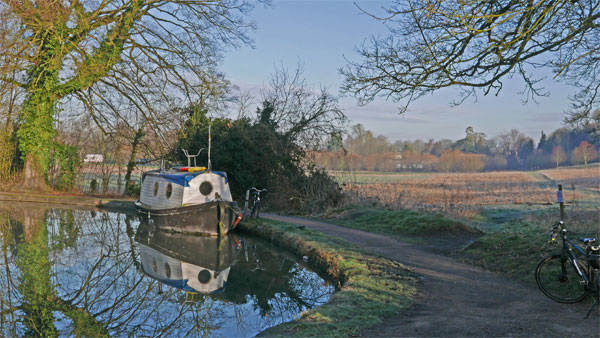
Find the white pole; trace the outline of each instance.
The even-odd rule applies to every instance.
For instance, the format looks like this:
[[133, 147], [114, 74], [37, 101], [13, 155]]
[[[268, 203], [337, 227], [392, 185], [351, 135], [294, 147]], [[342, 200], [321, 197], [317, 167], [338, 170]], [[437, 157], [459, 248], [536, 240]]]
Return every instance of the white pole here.
[[208, 146], [208, 171], [211, 171], [212, 166], [211, 165], [211, 121], [209, 117], [209, 129]]

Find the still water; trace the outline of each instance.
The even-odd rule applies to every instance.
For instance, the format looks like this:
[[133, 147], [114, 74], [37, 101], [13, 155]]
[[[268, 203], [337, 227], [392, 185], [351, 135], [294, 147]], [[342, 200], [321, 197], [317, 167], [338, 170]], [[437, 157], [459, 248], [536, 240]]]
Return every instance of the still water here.
[[62, 209], [0, 202], [0, 242], [2, 249], [0, 264], [0, 336], [141, 336], [160, 337], [209, 336], [242, 337], [253, 336], [269, 327], [297, 318], [300, 312], [327, 302], [334, 289], [295, 257], [265, 241], [235, 233], [223, 238], [190, 236], [161, 232], [140, 222], [136, 215], [78, 209]]

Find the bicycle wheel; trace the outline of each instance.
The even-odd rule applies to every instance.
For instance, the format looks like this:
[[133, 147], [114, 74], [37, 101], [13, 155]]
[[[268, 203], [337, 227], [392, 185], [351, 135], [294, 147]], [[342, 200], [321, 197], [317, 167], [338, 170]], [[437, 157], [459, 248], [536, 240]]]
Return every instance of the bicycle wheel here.
[[[576, 270], [569, 260], [558, 255], [553, 255], [542, 260], [538, 265], [535, 272], [535, 276], [536, 282], [541, 291], [548, 297], [560, 303], [573, 303], [583, 300], [589, 291], [585, 288], [585, 279], [577, 274]], [[584, 274], [587, 275], [587, 270], [585, 266], [578, 262], [579, 267]]]

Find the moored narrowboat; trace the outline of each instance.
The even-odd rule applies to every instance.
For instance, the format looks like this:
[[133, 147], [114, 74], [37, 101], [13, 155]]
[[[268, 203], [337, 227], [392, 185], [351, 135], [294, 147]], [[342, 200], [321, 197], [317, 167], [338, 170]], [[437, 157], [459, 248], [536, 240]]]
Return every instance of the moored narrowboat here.
[[161, 169], [143, 173], [142, 180], [140, 198], [135, 204], [139, 214], [150, 224], [163, 230], [204, 235], [224, 235], [235, 228], [241, 219], [242, 215], [241, 211], [233, 201], [229, 187], [229, 181], [226, 172], [215, 171], [202, 167], [176, 167], [169, 169]]

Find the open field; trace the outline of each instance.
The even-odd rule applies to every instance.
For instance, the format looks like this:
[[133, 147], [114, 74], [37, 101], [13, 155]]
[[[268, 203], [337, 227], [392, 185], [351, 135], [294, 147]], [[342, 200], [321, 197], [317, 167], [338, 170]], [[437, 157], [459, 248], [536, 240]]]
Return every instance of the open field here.
[[[385, 174], [364, 172], [348, 173], [337, 172], [332, 173], [350, 196], [350, 204], [369, 207], [377, 206], [386, 208], [370, 211], [374, 216], [368, 219], [354, 215], [349, 216], [344, 225], [368, 231], [377, 232], [395, 237], [406, 237], [410, 232], [405, 230], [398, 233], [387, 231], [401, 226], [418, 228], [422, 227], [411, 220], [404, 225], [401, 217], [395, 216], [389, 225], [384, 221], [391, 210], [406, 209], [421, 211], [426, 215], [439, 213], [460, 221], [469, 226], [483, 231], [483, 235], [465, 248], [454, 254], [456, 258], [532, 283], [532, 273], [540, 259], [558, 250], [556, 243], [549, 245], [549, 229], [561, 218], [556, 199], [557, 186], [562, 183], [565, 205], [565, 214], [563, 218], [571, 238], [588, 237], [598, 237], [600, 233], [600, 166], [596, 165], [589, 168], [575, 167], [526, 172], [452, 173], [389, 173]], [[334, 223], [343, 224], [333, 219]]]
[[595, 165], [588, 168], [564, 168], [539, 171], [539, 173], [552, 180], [563, 185], [565, 189], [574, 189], [577, 187], [593, 191], [600, 194], [600, 165]]
[[469, 216], [481, 206], [525, 204], [549, 205], [556, 202], [557, 184], [563, 184], [565, 203], [597, 203], [600, 199], [600, 166], [586, 168], [557, 169], [531, 172], [517, 171], [474, 173], [383, 173], [361, 172], [330, 172], [357, 203], [364, 200], [391, 208], [405, 208], [423, 211], [436, 211], [459, 216]]

